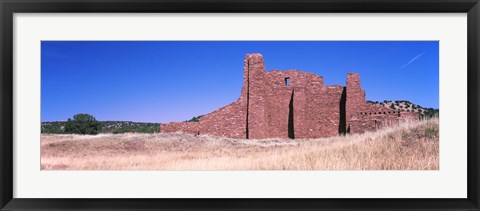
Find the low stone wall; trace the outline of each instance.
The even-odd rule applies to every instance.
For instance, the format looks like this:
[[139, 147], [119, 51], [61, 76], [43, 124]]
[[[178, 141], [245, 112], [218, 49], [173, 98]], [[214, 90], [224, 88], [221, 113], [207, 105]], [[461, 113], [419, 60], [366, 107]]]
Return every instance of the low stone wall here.
[[419, 116], [418, 112], [403, 112], [391, 110], [390, 111], [386, 111], [382, 109], [382, 111], [377, 111], [361, 112], [353, 114], [350, 123], [350, 133], [363, 133], [369, 131], [374, 131], [382, 128], [400, 124], [400, 123], [408, 121], [418, 121]]
[[172, 123], [160, 124], [160, 132], [165, 133], [182, 132], [197, 135], [199, 135], [200, 132], [199, 127], [199, 123], [197, 122], [170, 122]]
[[242, 139], [246, 137], [246, 106], [242, 105], [242, 100], [240, 99], [235, 102], [230, 104], [215, 111], [205, 115], [200, 118], [200, 134], [207, 134], [217, 136], [225, 136], [235, 138], [242, 138]]

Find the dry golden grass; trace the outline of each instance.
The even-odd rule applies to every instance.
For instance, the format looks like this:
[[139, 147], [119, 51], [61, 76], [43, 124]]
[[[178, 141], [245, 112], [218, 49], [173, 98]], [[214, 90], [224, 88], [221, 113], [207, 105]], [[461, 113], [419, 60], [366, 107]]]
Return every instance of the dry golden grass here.
[[86, 170], [439, 170], [439, 123], [437, 118], [413, 123], [406, 123], [379, 131], [362, 134], [328, 138], [303, 140], [276, 139], [254, 140], [242, 140], [207, 136], [203, 135], [197, 136], [177, 133], [173, 134], [102, 134], [94, 136], [70, 135], [41, 135], [41, 168], [45, 170], [49, 169]]

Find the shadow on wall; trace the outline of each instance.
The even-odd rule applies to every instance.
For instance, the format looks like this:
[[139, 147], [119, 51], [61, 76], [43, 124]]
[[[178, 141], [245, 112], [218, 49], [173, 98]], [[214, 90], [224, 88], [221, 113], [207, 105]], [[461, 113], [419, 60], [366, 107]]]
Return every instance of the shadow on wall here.
[[341, 97], [339, 108], [340, 114], [340, 118], [338, 132], [339, 135], [344, 135], [347, 133], [346, 124], [346, 87], [344, 87], [343, 90]]
[[294, 90], [292, 90], [292, 92], [289, 104], [289, 108], [288, 125], [288, 138], [293, 139], [295, 138], [294, 133], [294, 110], [293, 106], [294, 94]]

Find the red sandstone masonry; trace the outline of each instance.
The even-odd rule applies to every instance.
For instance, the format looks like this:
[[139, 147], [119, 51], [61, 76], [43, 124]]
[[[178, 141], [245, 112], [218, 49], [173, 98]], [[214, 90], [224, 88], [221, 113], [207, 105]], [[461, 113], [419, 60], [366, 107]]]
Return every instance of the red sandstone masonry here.
[[189, 133], [194, 134], [198, 134], [199, 132], [199, 124], [196, 122], [172, 122], [174, 123], [162, 124], [160, 126], [160, 132], [166, 133], [179, 132]]
[[235, 138], [246, 138], [246, 109], [245, 104], [239, 100], [231, 104], [201, 117], [199, 122], [200, 126], [200, 134], [208, 134], [218, 136], [225, 136]]
[[244, 73], [247, 77], [247, 116], [248, 120], [247, 125], [247, 138], [256, 138], [254, 139], [268, 138], [269, 136], [266, 123], [265, 114], [265, 78], [266, 72], [263, 57], [261, 54], [250, 54], [246, 56], [244, 69]]
[[350, 123], [351, 125], [350, 120], [353, 114], [357, 111], [359, 111], [365, 109], [366, 103], [365, 97], [365, 93], [363, 89], [361, 89], [360, 82], [360, 77], [358, 74], [352, 73], [348, 73], [346, 84], [346, 130], [351, 132]]
[[265, 138], [307, 138], [330, 137], [345, 133], [360, 133], [376, 130], [382, 127], [408, 120], [418, 121], [418, 113], [408, 112], [399, 112], [383, 107], [366, 103], [365, 92], [360, 86], [360, 76], [354, 73], [348, 73], [346, 87], [338, 85], [324, 86], [323, 78], [314, 74], [293, 70], [284, 71], [274, 70], [266, 72], [262, 54], [247, 54], [244, 61], [244, 82], [240, 97], [235, 102], [203, 116], [197, 123], [175, 123], [161, 124], [161, 132], [173, 132], [180, 131], [195, 134], [206, 134], [236, 138], [260, 139]]
[[326, 86], [323, 91], [324, 93], [321, 102], [319, 109], [320, 115], [320, 119], [316, 122], [312, 122], [314, 125], [317, 124], [317, 129], [313, 131], [319, 131], [307, 138], [324, 137], [329, 137], [334, 136], [339, 134], [340, 118], [340, 103], [343, 90], [343, 87], [339, 85], [335, 85], [333, 86]]
[[418, 121], [418, 112], [402, 112], [391, 109], [386, 108], [382, 106], [373, 104], [367, 103], [365, 108], [356, 112], [352, 114], [351, 124], [351, 133], [363, 133], [369, 131], [374, 131], [386, 127], [397, 124], [401, 122], [410, 121]]

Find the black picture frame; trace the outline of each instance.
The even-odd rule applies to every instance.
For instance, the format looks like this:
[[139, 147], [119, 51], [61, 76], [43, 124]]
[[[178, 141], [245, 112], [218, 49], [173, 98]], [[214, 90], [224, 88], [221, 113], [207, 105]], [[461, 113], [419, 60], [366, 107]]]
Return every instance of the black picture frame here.
[[[341, 210], [373, 209], [392, 210], [479, 210], [479, 158], [478, 97], [480, 88], [479, 79], [479, 20], [480, 6], [478, 0], [327, 0], [191, 0], [74, 0], [0, 0], [1, 20], [1, 54], [0, 58], [1, 68], [1, 95], [0, 132], [1, 136], [0, 149], [1, 162], [0, 167], [0, 207], [4, 210], [64, 210], [68, 209], [85, 210], [118, 210], [122, 209], [141, 210], [280, 210], [303, 210], [308, 209]], [[214, 13], [244, 13], [249, 12], [284, 13], [396, 13], [467, 13], [468, 37], [468, 171], [468, 194], [466, 199], [272, 199], [139, 199], [38, 199], [13, 198], [13, 113], [14, 109], [13, 96], [13, 13], [127, 13], [201, 13], [205, 12]]]

